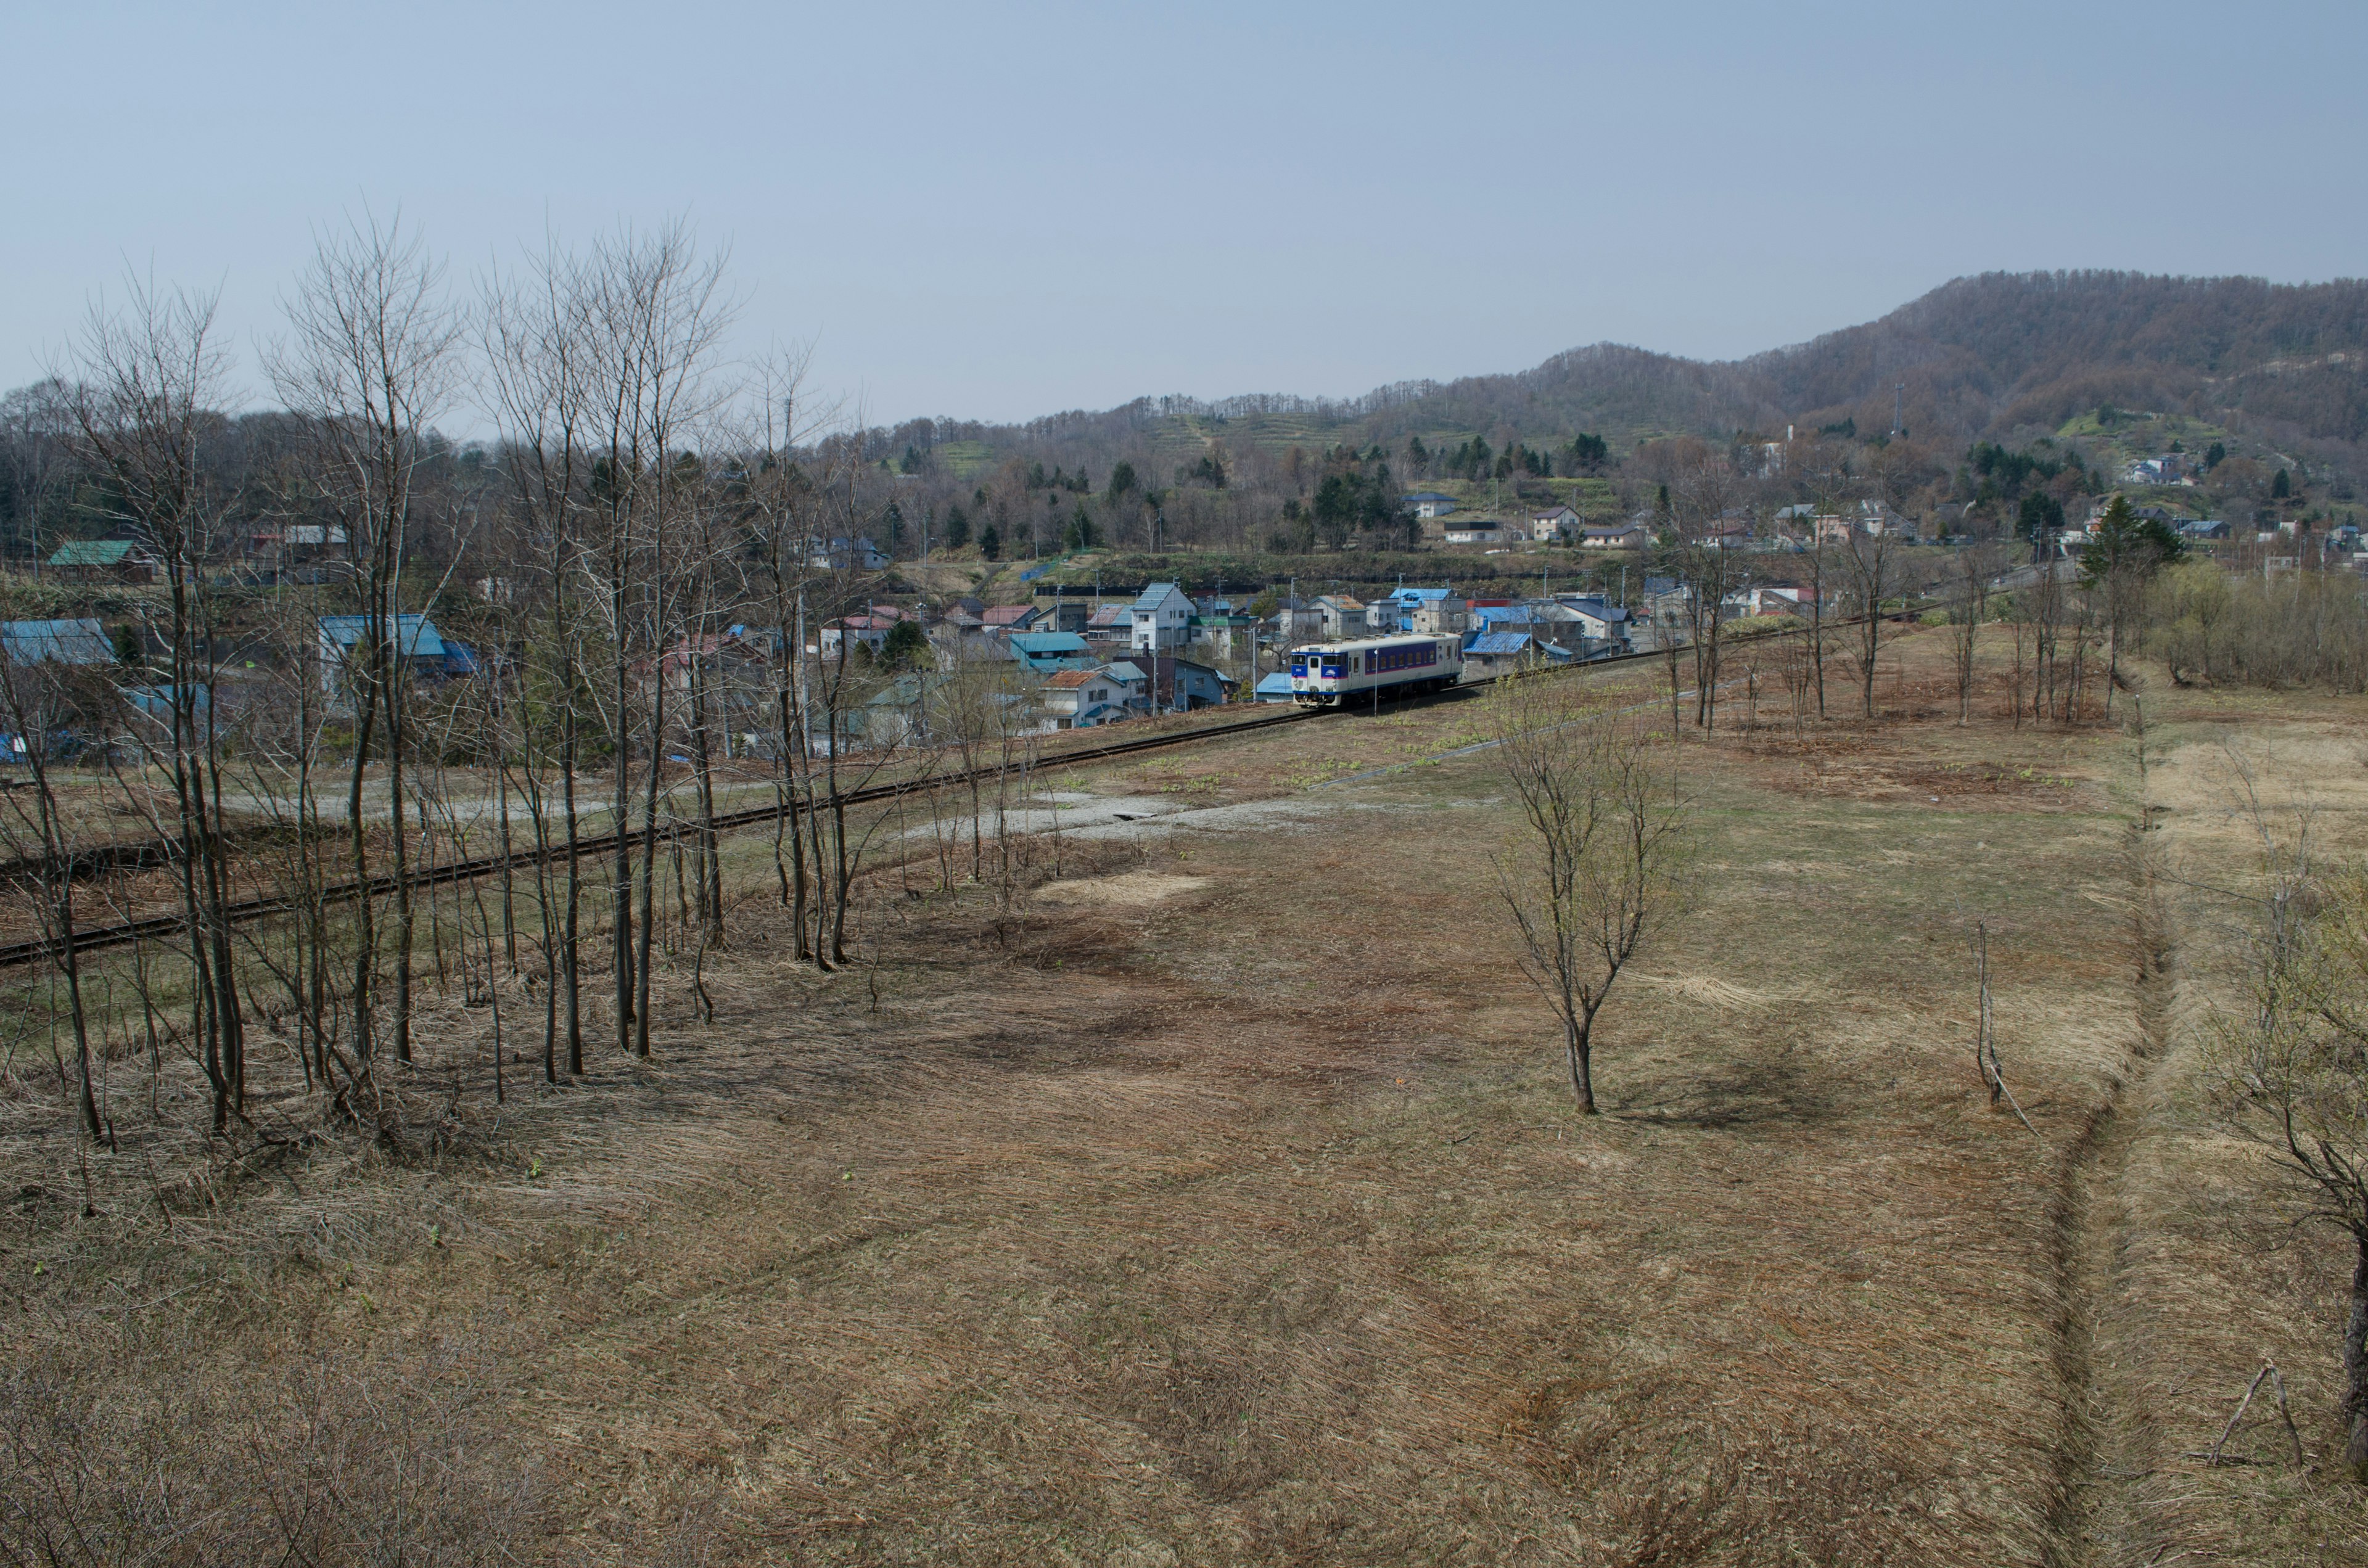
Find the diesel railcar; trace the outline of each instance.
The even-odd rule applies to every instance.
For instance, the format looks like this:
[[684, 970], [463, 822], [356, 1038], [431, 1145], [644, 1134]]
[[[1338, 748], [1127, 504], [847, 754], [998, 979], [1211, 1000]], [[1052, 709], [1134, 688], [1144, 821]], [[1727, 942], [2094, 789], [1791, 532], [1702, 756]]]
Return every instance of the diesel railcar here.
[[1372, 699], [1441, 690], [1456, 683], [1462, 672], [1461, 643], [1455, 637], [1400, 636], [1315, 645], [1292, 650], [1289, 658], [1294, 702], [1304, 707], [1335, 707], [1353, 699]]

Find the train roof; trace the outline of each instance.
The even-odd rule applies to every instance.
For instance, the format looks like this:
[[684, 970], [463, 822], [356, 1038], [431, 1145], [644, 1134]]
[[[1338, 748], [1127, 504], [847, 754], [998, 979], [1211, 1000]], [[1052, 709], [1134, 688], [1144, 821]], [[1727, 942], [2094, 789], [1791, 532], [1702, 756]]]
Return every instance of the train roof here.
[[1294, 645], [1292, 652], [1319, 651], [1330, 653], [1348, 653], [1418, 642], [1434, 643], [1457, 640], [1451, 634], [1402, 634], [1383, 637], [1326, 643], [1305, 643]]

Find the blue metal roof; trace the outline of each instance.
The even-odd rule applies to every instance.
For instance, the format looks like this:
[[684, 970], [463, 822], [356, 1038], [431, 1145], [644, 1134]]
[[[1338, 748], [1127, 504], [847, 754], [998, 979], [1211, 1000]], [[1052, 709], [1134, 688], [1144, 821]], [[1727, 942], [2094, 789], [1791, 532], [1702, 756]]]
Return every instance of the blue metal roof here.
[[1156, 582], [1148, 584], [1131, 608], [1140, 610], [1154, 610], [1172, 593], [1181, 595], [1180, 587], [1173, 582]]
[[1259, 680], [1255, 688], [1256, 694], [1261, 696], [1277, 695], [1291, 696], [1294, 690], [1292, 678], [1287, 673], [1279, 671]]
[[49, 660], [67, 665], [85, 665], [111, 664], [115, 656], [112, 642], [96, 619], [0, 621], [0, 650], [12, 664], [32, 664]]
[[1008, 635], [1007, 641], [1018, 653], [1031, 658], [1083, 653], [1089, 646], [1083, 637], [1074, 632], [1020, 632]]
[[[444, 641], [427, 616], [408, 613], [396, 616], [395, 642], [408, 656], [442, 659], [448, 653]], [[368, 631], [369, 618], [359, 615], [323, 616], [318, 622], [321, 632], [342, 650], [350, 650]]]
[[1531, 634], [1525, 633], [1492, 632], [1475, 636], [1463, 649], [1464, 653], [1484, 656], [1508, 656], [1518, 654], [1524, 651], [1531, 642]]

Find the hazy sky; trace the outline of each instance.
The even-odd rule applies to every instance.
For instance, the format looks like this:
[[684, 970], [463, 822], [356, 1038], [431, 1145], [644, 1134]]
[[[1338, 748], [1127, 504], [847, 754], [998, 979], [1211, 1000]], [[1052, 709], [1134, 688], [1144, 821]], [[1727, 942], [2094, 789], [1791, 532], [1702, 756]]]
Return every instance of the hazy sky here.
[[32, 380], [125, 267], [220, 289], [245, 367], [318, 229], [401, 208], [468, 288], [486, 262], [561, 237], [681, 215], [733, 257], [741, 347], [813, 338], [819, 381], [860, 397], [874, 422], [929, 414], [1008, 419], [1161, 392], [1354, 394], [1383, 381], [1523, 368], [1561, 348], [1609, 338], [1694, 356], [1734, 357], [1873, 317], [1952, 276], [1982, 269], [2108, 267], [2315, 280], [2362, 273], [2368, 226], [2367, 6], [2345, 4], [1654, 5], [29, 5], [0, 11], [7, 215], [0, 243], [0, 388]]

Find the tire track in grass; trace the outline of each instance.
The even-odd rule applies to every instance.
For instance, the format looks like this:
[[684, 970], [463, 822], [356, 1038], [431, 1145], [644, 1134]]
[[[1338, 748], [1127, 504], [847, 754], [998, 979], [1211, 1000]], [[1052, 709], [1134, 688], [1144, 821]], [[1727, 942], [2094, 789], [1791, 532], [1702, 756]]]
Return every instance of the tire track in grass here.
[[2046, 1216], [2051, 1285], [2055, 1297], [2053, 1359], [2062, 1403], [2046, 1517], [2048, 1568], [2075, 1568], [2144, 1560], [2148, 1542], [2130, 1539], [2137, 1521], [2130, 1504], [2129, 1476], [2111, 1465], [2116, 1432], [2129, 1426], [2117, 1418], [2100, 1364], [2100, 1329], [2115, 1299], [2131, 1221], [2123, 1187], [2141, 1119], [2127, 1111], [2166, 1053], [2171, 974], [2168, 928], [2159, 908], [2149, 824], [2143, 712], [2133, 697], [2133, 728], [2138, 749], [2139, 802], [2130, 832], [2138, 1041], [2114, 1070], [2104, 1093], [2059, 1159]]

